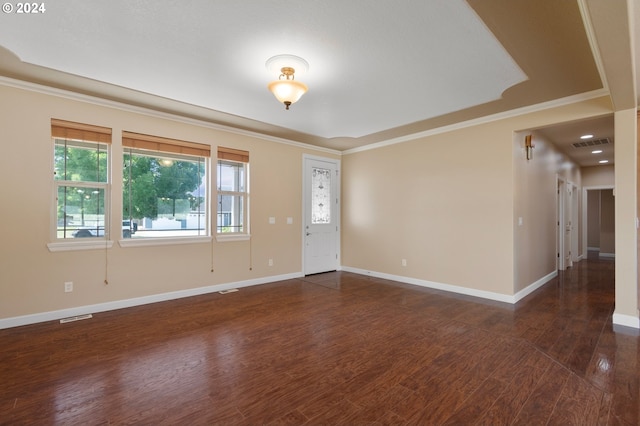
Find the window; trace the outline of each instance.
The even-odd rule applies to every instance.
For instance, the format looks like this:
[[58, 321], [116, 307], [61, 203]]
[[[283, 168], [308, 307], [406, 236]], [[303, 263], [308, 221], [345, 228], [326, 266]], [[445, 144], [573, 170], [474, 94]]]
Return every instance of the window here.
[[123, 237], [140, 238], [169, 237], [187, 237], [208, 235], [207, 218], [207, 165], [210, 155], [210, 147], [207, 145], [127, 132], [123, 132], [124, 159], [123, 172]]
[[62, 240], [74, 238], [99, 238], [104, 239], [109, 236], [107, 209], [109, 186], [109, 148], [111, 141], [111, 129], [102, 127], [51, 119], [52, 137], [54, 144], [54, 180], [56, 221], [55, 240]]
[[217, 177], [218, 208], [217, 215], [217, 234], [248, 234], [247, 212], [248, 204], [248, 171], [249, 153], [245, 151], [228, 148], [218, 147], [218, 154]]

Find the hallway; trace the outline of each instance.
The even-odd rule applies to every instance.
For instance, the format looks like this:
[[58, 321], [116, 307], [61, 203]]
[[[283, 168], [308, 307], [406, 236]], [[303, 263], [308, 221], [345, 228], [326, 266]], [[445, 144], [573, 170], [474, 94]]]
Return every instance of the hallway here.
[[96, 314], [89, 320], [61, 324], [50, 322], [0, 331], [0, 425], [33, 424], [485, 424], [638, 425], [639, 338], [637, 330], [612, 328], [614, 261], [596, 258], [582, 261], [515, 306], [431, 290], [345, 272], [335, 272], [247, 288], [224, 295], [218, 293]]

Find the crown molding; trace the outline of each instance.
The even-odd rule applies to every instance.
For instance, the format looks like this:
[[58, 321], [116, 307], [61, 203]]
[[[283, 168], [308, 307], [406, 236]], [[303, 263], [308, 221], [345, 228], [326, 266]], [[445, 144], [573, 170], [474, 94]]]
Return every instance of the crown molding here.
[[148, 108], [133, 105], [123, 102], [109, 100], [95, 96], [88, 95], [12, 78], [0, 76], [0, 85], [11, 87], [43, 94], [91, 104], [95, 105], [148, 116], [211, 129], [264, 140], [271, 142], [293, 146], [300, 148], [336, 155], [341, 155], [341, 151], [268, 135], [257, 132], [235, 128], [235, 127], [210, 122], [203, 120], [186, 117], [178, 114], [163, 112]]
[[602, 83], [604, 88], [607, 92], [609, 91], [608, 82], [606, 76], [605, 69], [598, 45], [596, 36], [593, 27], [588, 7], [585, 0], [578, 0], [578, 5], [587, 37], [596, 66]]
[[482, 117], [395, 138], [342, 151], [318, 146], [256, 132], [187, 117], [177, 114], [169, 113], [132, 105], [124, 102], [115, 101], [26, 81], [0, 76], [0, 85], [2, 85], [53, 96], [148, 116], [240, 135], [260, 139], [267, 141], [340, 156], [371, 150], [411, 141], [422, 138], [501, 120], [553, 108], [589, 100], [608, 95], [610, 94], [605, 88], [542, 103]]
[[370, 150], [407, 142], [426, 137], [493, 122], [515, 117], [531, 113], [589, 100], [609, 95], [608, 91], [603, 89], [593, 91], [584, 93], [529, 106], [490, 115], [449, 125], [395, 138], [380, 142], [342, 151], [342, 155], [346, 155]]

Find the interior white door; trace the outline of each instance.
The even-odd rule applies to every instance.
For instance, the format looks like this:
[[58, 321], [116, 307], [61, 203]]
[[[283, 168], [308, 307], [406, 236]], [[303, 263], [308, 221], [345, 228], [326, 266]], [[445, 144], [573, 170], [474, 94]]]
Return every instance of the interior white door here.
[[560, 224], [562, 221], [562, 203], [564, 202], [561, 189], [562, 187], [562, 181], [558, 180], [556, 184], [556, 248], [556, 268], [560, 271], [564, 270], [564, 263], [560, 254], [563, 248], [562, 245], [563, 240], [562, 235], [562, 227]]
[[572, 267], [573, 263], [571, 252], [572, 244], [572, 231], [573, 233], [572, 214], [571, 210], [573, 203], [572, 201], [573, 193], [571, 186], [567, 184], [565, 187], [564, 210], [564, 245], [563, 243], [564, 251], [564, 262], [565, 268]]
[[579, 251], [580, 253], [579, 246], [579, 197], [580, 193], [577, 186], [573, 183], [571, 186], [572, 191], [571, 224], [571, 258], [572, 264], [576, 263], [580, 260]]
[[565, 270], [566, 266], [566, 260], [564, 255], [565, 251], [565, 201], [566, 195], [565, 182], [558, 178], [557, 185], [557, 200], [556, 204], [557, 208], [557, 230], [556, 234], [557, 260], [557, 270]]
[[336, 270], [338, 266], [339, 228], [339, 169], [337, 161], [329, 159], [320, 159], [316, 157], [304, 157], [304, 177], [303, 181], [304, 185], [303, 193], [304, 205], [303, 241], [304, 273], [306, 275]]
[[573, 228], [572, 217], [572, 204], [573, 193], [571, 185], [562, 179], [558, 179], [558, 196], [557, 201], [558, 215], [557, 213], [558, 221], [557, 243], [558, 253], [558, 270], [565, 270], [573, 265], [572, 257], [571, 253]]

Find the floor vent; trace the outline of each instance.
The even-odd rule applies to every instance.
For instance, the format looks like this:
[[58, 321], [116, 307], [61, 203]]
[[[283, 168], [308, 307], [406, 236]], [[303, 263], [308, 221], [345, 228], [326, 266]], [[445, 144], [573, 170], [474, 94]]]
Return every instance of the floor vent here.
[[86, 315], [81, 315], [60, 319], [60, 324], [67, 323], [82, 320], [88, 319], [92, 318], [92, 314], [84, 314]]
[[220, 294], [226, 294], [234, 292], [236, 292], [239, 290], [235, 288], [231, 288], [233, 289], [228, 289], [219, 291]]
[[572, 144], [574, 148], [592, 147], [593, 146], [603, 145], [610, 144], [610, 142], [608, 138], [605, 138], [601, 139], [596, 139], [594, 140], [577, 142]]

